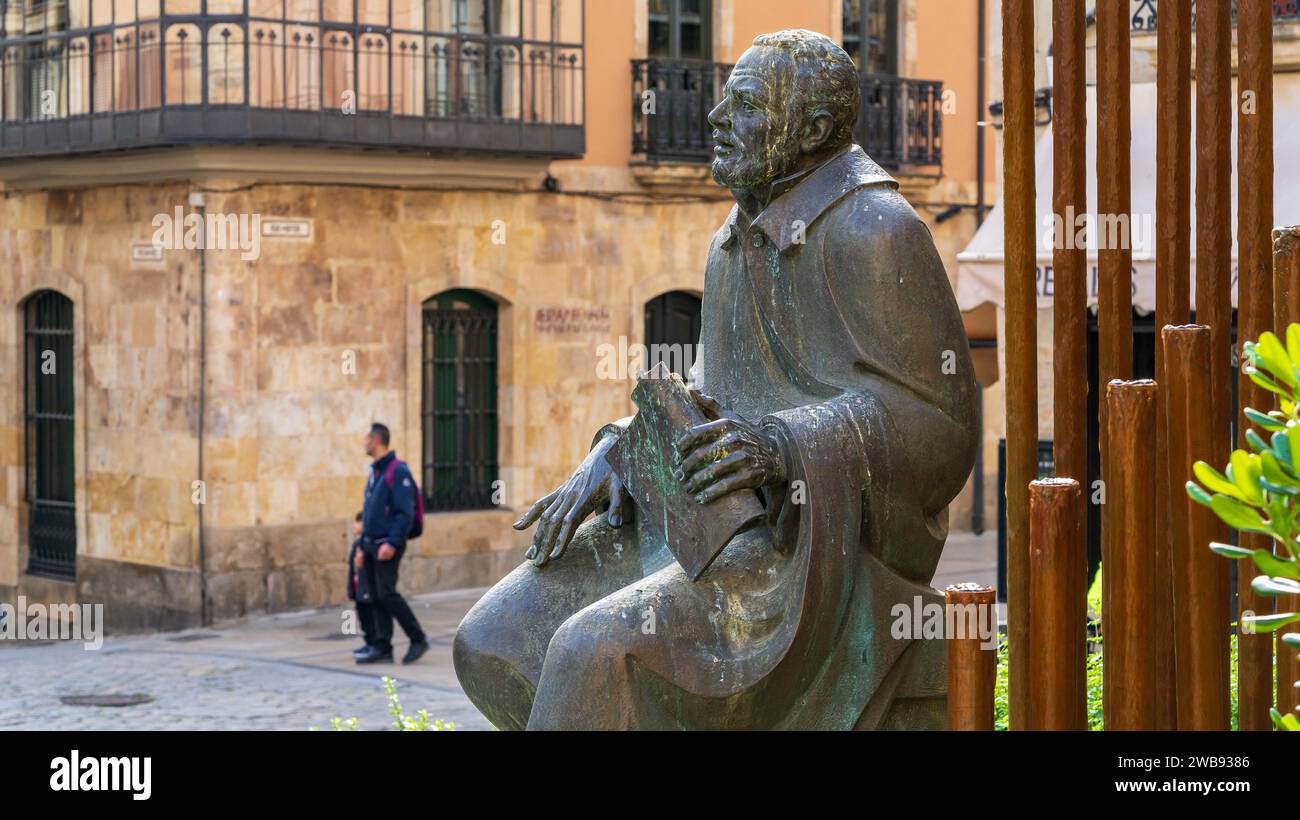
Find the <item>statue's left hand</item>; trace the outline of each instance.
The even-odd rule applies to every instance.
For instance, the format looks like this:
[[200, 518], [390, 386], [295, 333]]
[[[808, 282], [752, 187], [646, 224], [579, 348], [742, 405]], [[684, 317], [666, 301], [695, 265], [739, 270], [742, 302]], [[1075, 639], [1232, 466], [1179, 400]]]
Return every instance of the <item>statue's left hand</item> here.
[[695, 392], [695, 397], [712, 421], [694, 427], [676, 441], [678, 467], [677, 476], [687, 491], [693, 493], [699, 503], [706, 504], [732, 492], [743, 489], [755, 489], [784, 482], [786, 478], [785, 462], [779, 444], [757, 426], [725, 410], [715, 400]]
[[627, 492], [618, 476], [604, 458], [618, 438], [610, 434], [595, 446], [569, 480], [559, 488], [538, 500], [513, 526], [517, 530], [523, 531], [540, 519], [540, 523], [525, 557], [539, 567], [563, 555], [578, 528], [591, 513], [608, 503], [607, 519], [611, 527], [622, 527], [624, 508], [631, 505]]

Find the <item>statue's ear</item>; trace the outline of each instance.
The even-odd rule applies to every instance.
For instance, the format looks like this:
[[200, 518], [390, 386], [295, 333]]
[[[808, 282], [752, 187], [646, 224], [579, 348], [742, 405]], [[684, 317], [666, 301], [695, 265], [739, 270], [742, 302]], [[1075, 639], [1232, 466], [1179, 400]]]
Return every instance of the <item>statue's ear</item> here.
[[826, 108], [819, 108], [809, 112], [805, 126], [805, 132], [800, 144], [802, 151], [806, 154], [816, 153], [826, 148], [834, 129], [834, 116]]

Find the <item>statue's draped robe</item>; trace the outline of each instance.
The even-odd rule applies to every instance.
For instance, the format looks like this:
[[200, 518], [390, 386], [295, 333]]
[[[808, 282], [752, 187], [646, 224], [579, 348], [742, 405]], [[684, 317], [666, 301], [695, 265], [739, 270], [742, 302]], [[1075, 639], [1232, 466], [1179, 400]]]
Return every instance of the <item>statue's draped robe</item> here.
[[[713, 242], [708, 259], [696, 386], [729, 409], [761, 425], [781, 442], [790, 469], [786, 485], [764, 491], [770, 525], [737, 536], [702, 579], [692, 583], [642, 523], [615, 531], [601, 519], [584, 525], [570, 550], [591, 551], [597, 574], [626, 553], [640, 563], [632, 582], [591, 599], [556, 630], [546, 649], [529, 721], [530, 728], [865, 728], [935, 724], [943, 698], [943, 641], [893, 637], [894, 604], [940, 601], [929, 585], [947, 532], [947, 506], [968, 476], [978, 439], [978, 394], [961, 319], [929, 231], [880, 168], [855, 146], [808, 175], [768, 206], [746, 230], [734, 211]], [[502, 584], [501, 594], [551, 570], [524, 565]], [[912, 719], [898, 703], [927, 701]], [[504, 615], [501, 601], [481, 603], [485, 614]]]

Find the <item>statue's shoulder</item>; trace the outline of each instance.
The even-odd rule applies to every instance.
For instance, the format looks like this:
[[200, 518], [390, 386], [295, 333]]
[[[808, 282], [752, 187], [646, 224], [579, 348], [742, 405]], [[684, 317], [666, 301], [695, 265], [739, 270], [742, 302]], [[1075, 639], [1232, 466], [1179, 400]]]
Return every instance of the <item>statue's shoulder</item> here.
[[840, 230], [856, 235], [865, 232], [869, 235], [878, 235], [912, 227], [921, 220], [899, 189], [899, 183], [856, 144], [843, 157], [844, 185], [851, 190], [835, 204], [833, 214]]
[[900, 234], [907, 236], [919, 234], [928, 236], [928, 228], [894, 183], [873, 182], [857, 187], [837, 203], [831, 215], [834, 222], [832, 233], [859, 239], [882, 239]]

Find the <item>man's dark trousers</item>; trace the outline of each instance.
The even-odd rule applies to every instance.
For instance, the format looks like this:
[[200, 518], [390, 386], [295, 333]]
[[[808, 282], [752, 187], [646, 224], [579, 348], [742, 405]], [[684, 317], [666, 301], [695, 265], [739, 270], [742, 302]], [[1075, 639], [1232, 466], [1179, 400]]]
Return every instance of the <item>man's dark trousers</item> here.
[[383, 653], [392, 653], [393, 620], [397, 621], [413, 644], [426, 641], [426, 637], [409, 605], [397, 591], [399, 565], [405, 551], [405, 545], [397, 548], [394, 558], [387, 561], [378, 560], [376, 556], [377, 548], [366, 557], [370, 572], [366, 573], [372, 584], [374, 602], [373, 606], [374, 646]]

